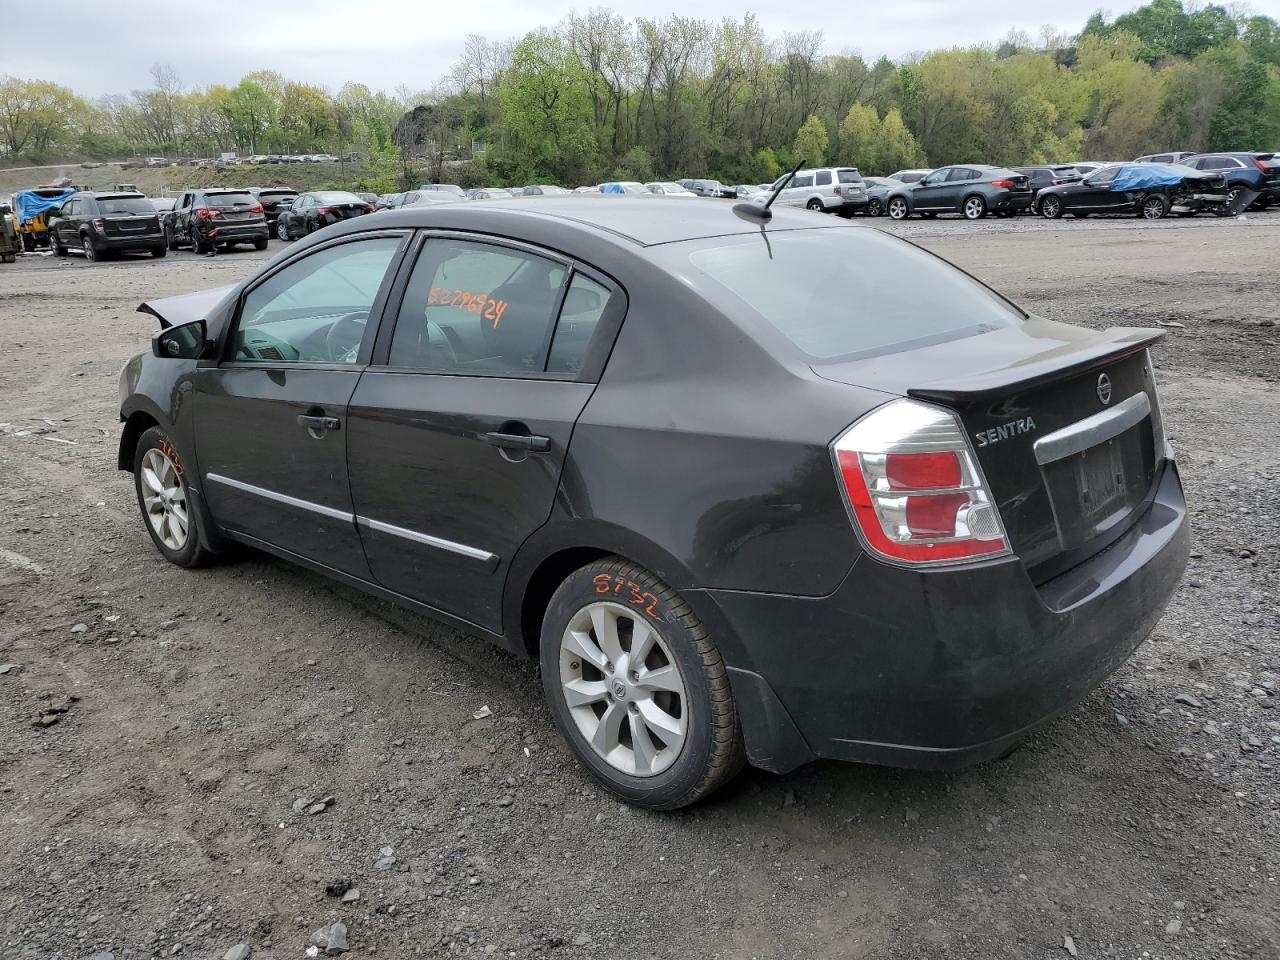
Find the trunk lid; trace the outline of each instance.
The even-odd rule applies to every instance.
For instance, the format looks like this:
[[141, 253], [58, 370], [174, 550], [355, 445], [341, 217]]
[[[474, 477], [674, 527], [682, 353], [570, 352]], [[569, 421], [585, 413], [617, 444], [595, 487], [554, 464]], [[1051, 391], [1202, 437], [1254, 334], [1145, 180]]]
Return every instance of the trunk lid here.
[[1004, 523], [1012, 548], [1038, 584], [1098, 553], [1122, 534], [1145, 509], [1156, 483], [1164, 455], [1163, 434], [1148, 350], [1164, 333], [1155, 330], [1119, 329], [1098, 332], [1033, 318], [1021, 325], [892, 355], [813, 368], [828, 379], [875, 388], [946, 406], [958, 415]]
[[158, 214], [152, 213], [139, 215], [121, 214], [106, 214], [102, 216], [104, 234], [111, 238], [122, 238], [155, 234], [160, 234], [160, 226]]

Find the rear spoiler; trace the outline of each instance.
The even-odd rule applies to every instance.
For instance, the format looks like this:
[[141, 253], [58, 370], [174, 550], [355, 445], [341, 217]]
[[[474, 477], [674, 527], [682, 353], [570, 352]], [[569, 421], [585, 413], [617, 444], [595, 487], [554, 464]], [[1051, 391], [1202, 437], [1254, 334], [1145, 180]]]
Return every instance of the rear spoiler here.
[[952, 404], [976, 400], [989, 396], [1024, 392], [1047, 383], [1103, 366], [1148, 348], [1165, 336], [1165, 331], [1145, 328], [1109, 328], [1087, 342], [1065, 344], [1007, 365], [970, 376], [932, 382], [906, 391], [909, 397]]
[[150, 314], [158, 319], [162, 329], [205, 318], [237, 285], [233, 284], [182, 295], [143, 302], [137, 308], [137, 312]]

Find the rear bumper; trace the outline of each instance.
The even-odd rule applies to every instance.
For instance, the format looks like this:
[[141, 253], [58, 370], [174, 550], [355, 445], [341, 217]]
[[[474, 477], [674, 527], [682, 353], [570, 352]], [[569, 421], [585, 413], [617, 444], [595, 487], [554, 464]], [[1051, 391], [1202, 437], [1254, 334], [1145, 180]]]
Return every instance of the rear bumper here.
[[243, 224], [225, 225], [206, 231], [204, 235], [207, 239], [217, 242], [222, 242], [242, 240], [265, 239], [269, 238], [269, 229], [265, 220], [260, 222]]
[[922, 572], [899, 569], [862, 556], [835, 593], [819, 599], [708, 590], [736, 643], [727, 656], [752, 763], [780, 773], [818, 757], [928, 769], [959, 767], [1000, 755], [1030, 731], [1074, 705], [1116, 669], [1150, 633], [1177, 586], [1186, 563], [1189, 535], [1184, 497], [1175, 465], [1168, 463], [1149, 510], [1114, 545], [1079, 566], [1037, 588], [1017, 558], [963, 568]]
[[860, 197], [848, 198], [841, 197], [831, 198], [826, 203], [826, 210], [833, 212], [848, 213], [862, 212], [867, 208], [869, 200], [865, 195]]
[[999, 211], [1020, 212], [1030, 208], [1036, 195], [1028, 191], [1027, 193], [1017, 193], [997, 194], [989, 199], [989, 209], [993, 211]]
[[166, 238], [163, 232], [133, 235], [129, 236], [107, 236], [100, 233], [95, 235], [95, 241], [98, 245], [106, 250], [114, 252], [123, 252], [133, 250], [147, 250], [166, 246]]

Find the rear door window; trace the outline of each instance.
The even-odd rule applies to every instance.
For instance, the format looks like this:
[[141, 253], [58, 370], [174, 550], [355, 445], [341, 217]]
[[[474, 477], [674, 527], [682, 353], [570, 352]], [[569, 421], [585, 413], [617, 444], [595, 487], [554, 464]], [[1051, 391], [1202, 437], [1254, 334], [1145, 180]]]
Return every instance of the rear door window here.
[[568, 269], [562, 262], [514, 247], [462, 239], [436, 238], [428, 239], [414, 267], [393, 334], [388, 361], [390, 366], [453, 374], [524, 374], [544, 372], [555, 319], [564, 298]]
[[815, 186], [829, 186], [832, 182], [831, 172], [827, 170], [817, 171], [815, 178]]
[[791, 182], [789, 186], [795, 188], [805, 188], [813, 186], [813, 174], [806, 174], [804, 175], [797, 175]]

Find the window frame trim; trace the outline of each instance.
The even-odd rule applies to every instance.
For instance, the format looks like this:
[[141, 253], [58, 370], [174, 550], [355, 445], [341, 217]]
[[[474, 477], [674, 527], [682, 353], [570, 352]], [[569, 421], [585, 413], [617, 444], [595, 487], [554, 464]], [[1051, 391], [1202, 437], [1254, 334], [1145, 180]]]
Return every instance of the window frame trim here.
[[[342, 235], [304, 249], [269, 267], [238, 291], [234, 310], [219, 349], [216, 365], [218, 369], [235, 369], [239, 368], [284, 371], [299, 369], [324, 370], [363, 370], [368, 366], [377, 334], [381, 330], [390, 292], [399, 276], [413, 230], [400, 228], [372, 230]], [[397, 237], [401, 241], [393, 253], [382, 282], [371, 306], [365, 332], [355, 362], [314, 361], [274, 362], [235, 360], [232, 352], [236, 334], [239, 329], [246, 298], [259, 287], [284, 270], [317, 253], [354, 242]]]

